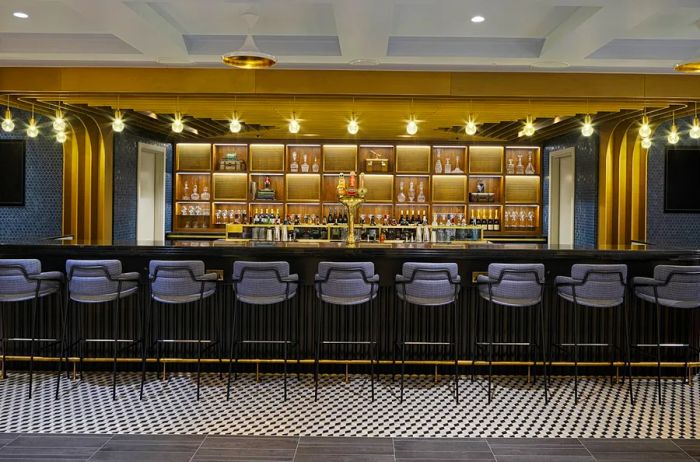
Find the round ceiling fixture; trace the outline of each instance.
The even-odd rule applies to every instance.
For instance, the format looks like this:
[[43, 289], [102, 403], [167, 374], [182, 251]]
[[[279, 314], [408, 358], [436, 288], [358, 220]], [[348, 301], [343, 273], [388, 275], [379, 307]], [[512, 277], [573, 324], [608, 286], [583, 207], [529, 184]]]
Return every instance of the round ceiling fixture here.
[[29, 17], [30, 16], [26, 13], [21, 11], [17, 11], [12, 13], [15, 18], [24, 19], [28, 19]]
[[222, 55], [222, 63], [235, 67], [245, 69], [262, 69], [271, 67], [275, 65], [277, 61], [276, 57], [270, 54], [262, 52], [256, 45], [251, 32], [260, 17], [252, 13], [244, 13], [242, 16], [248, 26], [248, 33], [243, 44], [239, 50]]
[[475, 15], [469, 20], [473, 23], [482, 23], [485, 21], [485, 17], [480, 15]]
[[687, 73], [700, 73], [700, 59], [694, 59], [694, 60], [682, 63], [676, 64], [673, 69], [678, 72]]

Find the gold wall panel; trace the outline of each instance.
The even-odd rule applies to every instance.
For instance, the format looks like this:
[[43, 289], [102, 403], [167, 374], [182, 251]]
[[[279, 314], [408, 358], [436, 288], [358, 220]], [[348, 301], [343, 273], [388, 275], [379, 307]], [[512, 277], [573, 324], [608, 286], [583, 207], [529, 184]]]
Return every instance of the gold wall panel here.
[[404, 146], [398, 145], [396, 148], [396, 173], [430, 173], [430, 164], [431, 146]]
[[204, 143], [178, 143], [176, 150], [176, 170], [185, 171], [207, 171], [211, 170], [211, 157], [212, 153], [210, 144]]
[[539, 203], [540, 191], [540, 176], [507, 176], [505, 182], [505, 200], [506, 204], [517, 203]]
[[322, 145], [322, 153], [323, 159], [322, 168], [324, 172], [341, 172], [348, 173], [352, 171], [357, 171], [357, 145]]
[[311, 202], [320, 202], [321, 186], [321, 176], [318, 174], [312, 174], [305, 173], [301, 174], [286, 174], [286, 201]]
[[284, 172], [284, 159], [285, 149], [283, 144], [251, 144], [249, 149], [250, 161], [249, 170], [252, 172]]
[[504, 148], [499, 146], [469, 146], [469, 173], [474, 174], [499, 174], [503, 173], [503, 153]]
[[247, 197], [248, 185], [248, 177], [246, 173], [213, 173], [213, 192], [212, 196], [214, 200], [221, 201], [245, 201]]
[[394, 202], [394, 193], [393, 189], [394, 179], [394, 175], [369, 174], [365, 174], [365, 186], [368, 190], [365, 197], [366, 202]]
[[464, 203], [467, 199], [467, 177], [464, 175], [433, 175], [432, 180], [432, 201], [435, 203]]

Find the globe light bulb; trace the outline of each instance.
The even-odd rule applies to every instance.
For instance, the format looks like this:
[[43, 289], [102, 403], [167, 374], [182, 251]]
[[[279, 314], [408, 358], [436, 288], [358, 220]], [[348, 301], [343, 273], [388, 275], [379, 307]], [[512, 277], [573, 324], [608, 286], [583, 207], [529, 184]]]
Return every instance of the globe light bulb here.
[[61, 132], [65, 131], [66, 127], [66, 125], [65, 121], [60, 113], [57, 113], [57, 115], [53, 122], [53, 129], [57, 132]]
[[291, 134], [297, 134], [300, 130], [300, 125], [299, 121], [294, 118], [289, 121], [288, 129]]
[[473, 136], [477, 131], [477, 126], [473, 119], [470, 118], [466, 124], [465, 127], [465, 133], [470, 136]]
[[529, 137], [533, 136], [536, 130], [533, 123], [532, 118], [529, 114], [526, 119], [526, 122], [523, 128], [523, 133], [524, 135]]
[[699, 139], [700, 137], [700, 121], [699, 121], [697, 116], [695, 116], [693, 120], [693, 124], [690, 129], [689, 132], [689, 136], [693, 139]]
[[418, 129], [417, 122], [416, 124], [415, 120], [411, 119], [407, 124], [406, 129], [406, 133], [409, 135], [414, 135], [417, 133]]
[[242, 130], [242, 125], [238, 118], [234, 118], [230, 121], [229, 128], [230, 132], [233, 133], [238, 133]]
[[115, 117], [113, 121], [112, 126], [113, 131], [118, 133], [122, 132], [125, 128], [125, 125], [120, 111], [118, 109], [115, 113]]
[[7, 109], [5, 113], [5, 117], [0, 125], [1, 125], [3, 131], [7, 132], [11, 132], [14, 130], [15, 126], [14, 122], [13, 122], [11, 113], [9, 109]]
[[351, 120], [350, 120], [347, 126], [347, 130], [349, 134], [353, 135], [357, 134], [359, 130], [359, 126], [358, 122], [354, 119], [353, 119]]
[[26, 131], [28, 137], [33, 138], [37, 137], [39, 132], [37, 125], [36, 127], [36, 122], [34, 118], [32, 117], [29, 122], [29, 124]]
[[63, 143], [67, 140], [67, 136], [65, 132], [61, 131], [56, 133], [56, 141], [59, 143]]
[[677, 128], [675, 122], [672, 126], [667, 138], [668, 143], [674, 145], [678, 143], [680, 139]]
[[175, 118], [176, 119], [172, 122], [171, 127], [172, 131], [176, 133], [181, 133], [184, 129], [184, 124], [179, 113], [176, 113]]
[[643, 138], [649, 138], [651, 134], [651, 128], [649, 124], [649, 120], [647, 116], [643, 116], [642, 123], [639, 129], [639, 135]]
[[641, 142], [641, 147], [644, 149], [648, 149], [652, 146], [652, 142], [650, 138], [643, 138]]
[[591, 136], [594, 132], [594, 127], [593, 129], [592, 121], [590, 115], [586, 115], [584, 118], [584, 123], [582, 127], [581, 132], [583, 136], [587, 137]]

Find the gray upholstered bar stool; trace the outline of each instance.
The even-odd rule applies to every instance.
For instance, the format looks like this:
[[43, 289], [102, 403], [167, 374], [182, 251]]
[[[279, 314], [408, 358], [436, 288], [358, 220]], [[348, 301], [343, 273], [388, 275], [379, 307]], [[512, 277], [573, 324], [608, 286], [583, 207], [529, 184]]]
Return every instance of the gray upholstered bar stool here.
[[[236, 261], [233, 266], [233, 275], [232, 280], [234, 293], [233, 324], [229, 358], [229, 365], [227, 385], [227, 401], [230, 397], [232, 365], [238, 362], [238, 344], [281, 344], [283, 348], [284, 366], [284, 399], [287, 399], [287, 370], [288, 348], [293, 342], [297, 347], [297, 366], [299, 361], [298, 332], [296, 341], [291, 341], [291, 329], [290, 302], [296, 295], [299, 282], [298, 274], [289, 274], [290, 269], [288, 263], [283, 261], [271, 262]], [[282, 339], [244, 339], [242, 335], [242, 307], [259, 308], [282, 304]]]
[[693, 311], [700, 306], [700, 266], [687, 266], [659, 265], [654, 268], [653, 278], [635, 277], [632, 283], [635, 295], [640, 300], [654, 304], [655, 312], [656, 344], [634, 344], [638, 348], [652, 348], [656, 349], [657, 369], [657, 387], [658, 403], [662, 404], [661, 371], [661, 348], [686, 348], [686, 370], [689, 378], [688, 363], [692, 350], [696, 349], [691, 345], [692, 333], [687, 343], [661, 343], [661, 308], [685, 310], [692, 317], [688, 321], [688, 325], [691, 330], [695, 328], [694, 323]]
[[[330, 344], [337, 345], [364, 345], [368, 347], [370, 363], [371, 389], [371, 397], [374, 401], [374, 364], [376, 360], [376, 338], [374, 318], [376, 314], [375, 303], [379, 288], [379, 275], [374, 274], [374, 264], [370, 262], [320, 262], [315, 277], [315, 285], [317, 297], [319, 301], [316, 317], [316, 340], [314, 372], [315, 389], [314, 394], [316, 400], [318, 396], [319, 364], [322, 346]], [[368, 306], [369, 333], [366, 340], [326, 340], [323, 332], [324, 322], [327, 312], [331, 306], [338, 306], [342, 308], [353, 309], [362, 305]], [[350, 334], [357, 337], [357, 331]]]
[[[405, 356], [406, 346], [446, 346], [452, 348], [451, 356], [454, 362], [454, 372], [455, 400], [459, 403], [458, 368], [458, 299], [461, 280], [458, 274], [458, 267], [456, 263], [427, 263], [405, 262], [402, 267], [402, 273], [395, 276], [395, 284], [396, 294], [399, 300], [400, 313], [395, 316], [396, 320], [401, 323], [400, 338], [395, 338], [393, 362], [395, 366], [398, 347], [401, 351], [400, 401], [403, 401], [404, 390]], [[452, 331], [450, 341], [412, 341], [406, 340], [406, 332], [407, 310], [409, 306], [420, 307], [423, 314], [428, 309], [443, 307], [451, 308], [451, 320], [444, 325], [452, 324]]]
[[[539, 355], [543, 365], [543, 387], [546, 404], [548, 400], [548, 384], [547, 363], [544, 321], [543, 295], [545, 280], [545, 268], [543, 264], [509, 264], [493, 263], [488, 266], [488, 274], [478, 276], [477, 283], [480, 297], [488, 302], [487, 313], [486, 338], [484, 342], [479, 340], [479, 312], [477, 308], [475, 332], [475, 342], [476, 350], [486, 347], [488, 351], [488, 402], [491, 402], [493, 350], [493, 346], [525, 347], [529, 349], [530, 362], [536, 361], [532, 354], [533, 348], [539, 350]], [[529, 326], [529, 334], [526, 341], [495, 342], [494, 311], [497, 307], [507, 307], [528, 310]], [[539, 316], [539, 329], [537, 325]]]
[[[578, 402], [578, 374], [579, 352], [580, 347], [607, 348], [610, 356], [611, 371], [615, 360], [613, 352], [618, 346], [613, 344], [614, 308], [621, 308], [623, 317], [625, 359], [630, 383], [629, 385], [630, 401], [633, 402], [633, 396], [629, 342], [629, 324], [626, 310], [624, 306], [627, 276], [627, 266], [623, 264], [574, 264], [571, 270], [571, 276], [556, 276], [555, 284], [559, 298], [573, 304], [573, 343], [561, 343], [555, 346], [562, 348], [574, 348], [574, 370], [575, 374], [574, 389], [575, 402]], [[592, 309], [610, 309], [610, 315], [608, 320], [610, 338], [604, 342], [595, 342], [581, 343], [580, 338], [581, 332], [580, 323], [581, 307]]]
[[[79, 349], [80, 365], [80, 378], [83, 378], [83, 370], [84, 348], [86, 343], [111, 343], [113, 347], [113, 363], [112, 396], [116, 400], [117, 359], [120, 343], [132, 346], [140, 343], [142, 347], [142, 364], [145, 364], [143, 356], [144, 350], [144, 331], [142, 323], [142, 334], [140, 339], [123, 339], [119, 338], [120, 317], [123, 300], [136, 294], [138, 290], [139, 278], [139, 273], [135, 272], [122, 273], [122, 263], [118, 260], [66, 260], [67, 292], [68, 297], [66, 310], [68, 319], [72, 319], [71, 312], [72, 305], [77, 306], [79, 311], [77, 318], [78, 338], [66, 342], [66, 361], [72, 347], [77, 344]], [[86, 338], [83, 330], [84, 312], [87, 307], [96, 307], [100, 306], [111, 305], [112, 313], [112, 338]], [[59, 371], [56, 390], [57, 398], [59, 393], [61, 371]]]
[[[34, 259], [0, 259], [0, 316], [2, 356], [2, 377], [6, 378], [6, 355], [8, 342], [30, 342], [30, 350], [28, 396], [32, 398], [33, 371], [36, 342], [41, 342], [46, 347], [62, 343], [57, 333], [56, 338], [46, 339], [36, 338], [39, 315], [39, 310], [44, 311], [45, 307], [43, 301], [49, 296], [60, 293], [64, 278], [62, 272], [41, 272], [41, 261]], [[4, 307], [10, 303], [20, 303], [31, 301], [30, 333], [28, 338], [12, 336], [8, 338]]]
[[[156, 305], [158, 309], [157, 331], [155, 338], [157, 366], [160, 371], [161, 348], [164, 343], [173, 344], [181, 343], [197, 345], [197, 384], [196, 399], [200, 399], [201, 377], [201, 362], [203, 350], [202, 345], [207, 344], [207, 350], [219, 343], [213, 340], [203, 338], [204, 322], [204, 301], [210, 298], [216, 291], [216, 285], [218, 277], [216, 273], [205, 273], [205, 266], [203, 261], [196, 260], [186, 261], [176, 261], [150, 260], [149, 265], [149, 272], [151, 311], [153, 317]], [[193, 304], [196, 310], [194, 330], [196, 334], [196, 339], [167, 339], [163, 337], [164, 318], [163, 313], [164, 307], [179, 304]], [[142, 377], [141, 392], [142, 397], [145, 378], [145, 373]], [[221, 355], [219, 348], [219, 360]]]

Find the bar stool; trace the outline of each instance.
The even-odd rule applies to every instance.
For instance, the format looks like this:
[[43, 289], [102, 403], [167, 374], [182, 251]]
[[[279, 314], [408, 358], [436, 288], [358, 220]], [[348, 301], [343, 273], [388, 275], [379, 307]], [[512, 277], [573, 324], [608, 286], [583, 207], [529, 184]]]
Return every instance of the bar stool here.
[[[79, 349], [80, 365], [80, 377], [82, 381], [83, 375], [84, 348], [86, 343], [112, 343], [113, 349], [112, 399], [116, 399], [117, 363], [118, 347], [119, 343], [126, 343], [133, 346], [141, 342], [142, 347], [142, 366], [146, 363], [143, 357], [144, 349], [144, 332], [143, 325], [141, 339], [119, 339], [120, 314], [122, 306], [122, 300], [137, 293], [139, 282], [139, 272], [122, 273], [122, 263], [118, 260], [71, 260], [66, 260], [67, 286], [68, 297], [66, 311], [67, 320], [71, 318], [71, 304], [76, 304], [80, 310], [78, 314], [78, 338], [73, 341], [66, 341], [66, 362], [73, 346], [77, 344]], [[84, 307], [111, 303], [112, 315], [112, 338], [107, 339], [95, 338], [85, 338], [82, 326]], [[57, 399], [59, 393], [61, 370], [59, 370], [56, 392]]]
[[[28, 398], [32, 397], [33, 374], [35, 343], [39, 342], [46, 343], [46, 347], [62, 343], [60, 338], [48, 339], [36, 339], [37, 334], [38, 314], [39, 309], [44, 310], [43, 300], [50, 295], [60, 294], [64, 278], [62, 272], [41, 272], [41, 261], [34, 259], [0, 259], [0, 316], [2, 356], [2, 376], [6, 379], [6, 348], [7, 342], [30, 342], [30, 348]], [[30, 338], [6, 337], [6, 323], [4, 313], [4, 306], [8, 303], [26, 302], [31, 300]]]
[[[658, 403], [662, 404], [661, 363], [661, 348], [686, 348], [686, 371], [691, 351], [690, 338], [687, 344], [661, 343], [661, 307], [672, 309], [683, 309], [692, 315], [693, 311], [700, 306], [700, 266], [689, 266], [657, 265], [654, 269], [653, 278], [639, 277], [633, 278], [632, 286], [637, 299], [655, 304], [656, 344], [636, 344], [635, 347], [650, 347], [656, 349], [657, 363], [657, 385]], [[694, 328], [693, 320], [688, 320], [690, 328]]]
[[[488, 302], [487, 319], [487, 337], [485, 342], [479, 342], [479, 313], [477, 309], [475, 336], [475, 346], [477, 350], [481, 347], [488, 347], [488, 402], [491, 403], [493, 350], [493, 345], [500, 346], [525, 347], [529, 349], [530, 362], [532, 362], [532, 348], [538, 349], [543, 366], [543, 387], [545, 400], [548, 404], [548, 379], [545, 340], [543, 296], [545, 277], [545, 268], [543, 264], [506, 264], [494, 263], [488, 265], [488, 274], [478, 276], [477, 283], [480, 297]], [[497, 306], [524, 309], [528, 309], [529, 325], [529, 337], [526, 342], [494, 342], [495, 333], [494, 319], [494, 311]], [[540, 328], [536, 327], [539, 314]], [[539, 342], [537, 338], [536, 330], [539, 330]]]
[[[374, 318], [376, 310], [374, 304], [379, 290], [379, 275], [374, 274], [374, 264], [370, 262], [320, 262], [315, 277], [315, 284], [317, 296], [319, 302], [316, 317], [316, 343], [314, 364], [315, 368], [314, 378], [315, 384], [314, 396], [316, 401], [318, 397], [319, 363], [320, 364], [321, 346], [328, 344], [341, 345], [367, 345], [369, 350], [371, 385], [371, 397], [374, 401], [374, 365], [376, 358], [376, 336], [374, 330]], [[353, 341], [325, 340], [322, 331], [325, 312], [329, 306], [354, 307], [366, 304], [369, 311], [369, 339]], [[354, 332], [356, 338], [358, 332]]]
[[[451, 347], [454, 367], [455, 401], [459, 403], [458, 384], [458, 316], [457, 305], [461, 281], [456, 263], [425, 263], [405, 262], [402, 267], [402, 273], [395, 276], [395, 290], [399, 300], [400, 312], [396, 317], [401, 323], [401, 339], [395, 339], [393, 364], [395, 368], [397, 348], [401, 348], [401, 365], [400, 400], [402, 403], [404, 394], [405, 350], [407, 345], [412, 346], [437, 345]], [[406, 309], [408, 305], [423, 308], [447, 307], [452, 309], [452, 337], [450, 342], [406, 341]]]
[[[290, 302], [296, 295], [299, 282], [298, 274], [289, 274], [289, 264], [283, 261], [269, 262], [235, 261], [233, 267], [233, 274], [232, 281], [235, 298], [233, 312], [233, 322], [232, 337], [229, 358], [229, 365], [227, 385], [227, 401], [230, 397], [232, 365], [234, 361], [238, 365], [238, 344], [279, 344], [283, 345], [284, 367], [284, 399], [287, 400], [287, 368], [288, 348], [291, 343], [297, 344], [297, 366], [299, 362], [299, 339], [297, 330], [297, 341], [290, 341]], [[283, 339], [279, 340], [243, 339], [242, 334], [241, 309], [246, 305], [256, 308], [273, 305], [283, 303], [282, 312]]]
[[[196, 399], [200, 400], [202, 344], [207, 344], [207, 350], [219, 343], [209, 339], [203, 339], [203, 310], [204, 300], [214, 295], [218, 277], [216, 273], [205, 273], [205, 266], [203, 261], [194, 260], [190, 261], [174, 261], [150, 260], [149, 265], [150, 298], [151, 304], [151, 316], [153, 316], [156, 304], [159, 309], [157, 327], [157, 334], [154, 341], [157, 350], [156, 357], [158, 370], [160, 370], [161, 350], [162, 343], [177, 344], [175, 343], [197, 344], [197, 386]], [[197, 339], [164, 339], [162, 335], [163, 323], [163, 307], [167, 305], [186, 304], [195, 303]], [[142, 398], [145, 379], [145, 373], [142, 377], [141, 392]], [[219, 359], [221, 363], [221, 353], [219, 349]]]
[[559, 298], [572, 303], [574, 307], [574, 344], [564, 343], [558, 344], [557, 347], [574, 347], [574, 365], [575, 377], [574, 388], [575, 402], [578, 403], [578, 378], [579, 346], [608, 348], [610, 356], [611, 369], [615, 359], [612, 351], [617, 348], [613, 343], [612, 332], [614, 324], [610, 318], [610, 339], [605, 343], [580, 343], [580, 328], [579, 319], [582, 307], [591, 308], [609, 308], [611, 319], [615, 308], [622, 307], [625, 341], [625, 353], [630, 384], [629, 390], [631, 403], [634, 403], [632, 384], [631, 367], [629, 347], [629, 326], [626, 310], [624, 306], [627, 275], [627, 266], [623, 264], [574, 264], [571, 270], [571, 277], [559, 276], [555, 277], [555, 285]]

